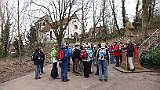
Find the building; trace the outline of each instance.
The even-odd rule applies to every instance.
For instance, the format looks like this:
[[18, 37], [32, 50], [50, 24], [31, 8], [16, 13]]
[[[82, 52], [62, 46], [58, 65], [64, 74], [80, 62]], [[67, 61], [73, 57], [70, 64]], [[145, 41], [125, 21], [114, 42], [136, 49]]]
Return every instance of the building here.
[[[38, 19], [38, 20], [35, 24], [38, 29], [37, 36], [38, 42], [45, 43], [49, 41], [50, 42], [54, 42], [56, 41], [56, 37], [53, 31], [53, 29], [54, 31], [56, 27], [53, 26], [57, 23], [58, 25], [60, 21], [54, 22], [52, 22], [48, 15], [46, 15], [42, 17]], [[65, 31], [64, 29], [64, 40], [69, 39], [67, 38], [72, 39], [73, 39], [75, 35], [76, 37], [78, 34], [78, 37], [81, 33], [82, 27], [81, 28], [81, 23], [77, 16], [75, 15], [74, 15], [69, 18], [71, 18], [66, 29]], [[64, 26], [68, 21], [68, 18], [65, 18], [63, 22]], [[51, 26], [52, 24], [52, 28]]]

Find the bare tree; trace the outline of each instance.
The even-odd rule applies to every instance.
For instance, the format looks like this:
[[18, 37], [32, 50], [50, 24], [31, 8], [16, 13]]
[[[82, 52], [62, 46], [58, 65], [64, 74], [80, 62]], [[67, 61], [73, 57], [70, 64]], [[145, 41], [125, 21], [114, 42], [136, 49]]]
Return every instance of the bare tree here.
[[95, 0], [92, 1], [93, 5], [92, 3], [93, 7], [92, 5], [93, 13], [93, 32], [92, 33], [94, 40], [96, 35], [95, 34], [96, 25], [97, 27], [98, 23], [100, 23], [101, 19], [102, 11], [99, 11], [99, 16], [96, 16], [98, 11], [97, 8], [98, 5], [96, 5], [97, 3], [96, 4]]
[[82, 43], [85, 38], [85, 33], [88, 21], [87, 23], [87, 21], [89, 17], [88, 17], [91, 6], [90, 7], [91, 1], [90, 0], [86, 1], [85, 0], [81, 0], [80, 2], [81, 6], [81, 17], [82, 31], [82, 36], [80, 41], [82, 41], [79, 43]]
[[115, 24], [118, 31], [118, 34], [120, 34], [120, 30], [118, 24], [116, 16], [115, 8], [115, 4], [114, 1], [116, 0], [109, 0], [110, 5], [112, 10], [112, 12], [114, 19], [114, 24]]
[[139, 20], [139, 12], [140, 0], [137, 0], [136, 9], [136, 15], [134, 20], [134, 24], [135, 30], [137, 30], [139, 25], [138, 26]]
[[56, 37], [57, 41], [58, 44], [61, 45], [63, 37], [64, 37], [64, 31], [67, 27], [69, 22], [71, 19], [73, 14], [74, 14], [79, 10], [74, 10], [73, 8], [74, 4], [75, 6], [76, 0], [49, 0], [48, 4], [52, 7], [47, 6], [49, 7], [39, 4], [38, 4], [34, 2], [35, 5], [42, 7], [46, 10], [48, 15], [49, 15], [50, 18], [52, 23], [48, 22], [48, 23], [51, 27], [51, 28], [55, 29], [53, 31]]
[[122, 0], [122, 12], [123, 24], [124, 29], [125, 27], [125, 16], [126, 18], [125, 14], [126, 16], [125, 4], [125, 0]]

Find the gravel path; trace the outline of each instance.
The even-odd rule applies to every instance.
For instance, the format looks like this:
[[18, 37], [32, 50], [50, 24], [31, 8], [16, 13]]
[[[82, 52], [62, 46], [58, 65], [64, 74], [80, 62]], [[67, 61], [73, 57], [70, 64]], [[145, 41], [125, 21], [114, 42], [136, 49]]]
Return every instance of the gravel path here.
[[[49, 65], [45, 67], [45, 74], [42, 75], [40, 80], [34, 80], [34, 72], [31, 73], [27, 75], [10, 81], [0, 84], [0, 90], [160, 90], [160, 74], [158, 73], [151, 72], [135, 73], [127, 73], [129, 74], [122, 73], [114, 69], [113, 70], [113, 65], [109, 65], [109, 78], [108, 82], [101, 82], [99, 81], [97, 76], [93, 74], [90, 75], [90, 78], [85, 78], [82, 76], [76, 76], [71, 72], [69, 72], [69, 77], [70, 81], [68, 82], [61, 82], [61, 80], [59, 79], [53, 80], [49, 80], [50, 72], [52, 65]], [[92, 70], [95, 70], [95, 66], [94, 69]]]

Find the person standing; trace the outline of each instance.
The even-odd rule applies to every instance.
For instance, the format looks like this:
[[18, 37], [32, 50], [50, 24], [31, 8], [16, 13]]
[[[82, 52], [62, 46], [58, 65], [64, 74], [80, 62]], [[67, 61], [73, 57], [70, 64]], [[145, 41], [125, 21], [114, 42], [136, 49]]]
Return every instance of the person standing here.
[[41, 67], [40, 74], [42, 74], [44, 73], [43, 67], [44, 68], [45, 55], [42, 48], [38, 48], [40, 49], [41, 61], [40, 69]]
[[88, 52], [87, 45], [84, 45], [84, 46], [81, 51], [80, 54], [80, 58], [81, 58], [83, 62], [84, 72], [84, 76], [85, 78], [89, 78], [89, 72], [90, 68], [89, 70], [90, 66], [90, 60], [88, 58], [89, 50]]
[[[108, 80], [108, 59], [110, 59], [108, 58], [108, 51], [107, 51], [107, 48], [105, 48], [105, 43], [103, 43], [101, 44], [101, 47], [99, 51], [99, 58], [98, 58], [98, 68], [99, 68], [99, 80], [102, 81], [102, 70], [104, 70], [104, 80], [105, 82]], [[102, 67], [103, 66], [103, 67]], [[102, 69], [103, 68], [103, 69]]]
[[[92, 46], [88, 46], [88, 59], [90, 60], [89, 71], [90, 75], [92, 72], [92, 65], [94, 57], [94, 53], [92, 48], [90, 47]], [[91, 43], [91, 45], [92, 45], [92, 44]]]
[[41, 70], [40, 66], [41, 64], [41, 60], [40, 49], [38, 48], [36, 48], [34, 54], [33, 53], [33, 58], [32, 58], [34, 62], [35, 68], [35, 77], [36, 81], [37, 79], [41, 79], [40, 74], [40, 70]]
[[113, 55], [116, 61], [116, 67], [119, 67], [120, 66], [119, 59], [120, 55], [119, 44], [118, 46], [117, 42], [114, 42]]
[[130, 42], [129, 41], [126, 49], [127, 49], [127, 54], [126, 55], [128, 59], [128, 61], [130, 68], [130, 69], [133, 73], [135, 70], [133, 62], [134, 50], [134, 45]]
[[75, 71], [75, 75], [78, 76], [80, 76], [80, 53], [79, 46], [80, 45], [76, 44], [75, 47], [73, 54], [74, 62], [73, 63], [73, 67]]
[[62, 49], [64, 53], [64, 57], [61, 64], [61, 78], [62, 82], [66, 82], [69, 81], [68, 77], [67, 73], [68, 75], [68, 66], [69, 60], [68, 59], [70, 56], [68, 45], [68, 43], [67, 43], [63, 45], [62, 44], [61, 49]]
[[109, 54], [109, 58], [110, 64], [113, 64], [114, 63], [114, 59], [112, 54], [113, 52], [113, 46], [111, 45], [110, 44], [108, 50]]
[[57, 63], [58, 61], [56, 57], [58, 52], [57, 51], [56, 45], [53, 45], [53, 47], [51, 53], [51, 61], [53, 64], [51, 72], [51, 76], [53, 80], [57, 78], [58, 75], [59, 77], [58, 72]]

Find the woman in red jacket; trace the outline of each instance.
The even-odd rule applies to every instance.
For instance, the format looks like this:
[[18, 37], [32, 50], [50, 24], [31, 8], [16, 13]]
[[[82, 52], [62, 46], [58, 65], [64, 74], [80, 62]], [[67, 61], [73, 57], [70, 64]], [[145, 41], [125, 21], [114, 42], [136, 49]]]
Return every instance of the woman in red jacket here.
[[113, 55], [116, 61], [116, 67], [117, 67], [121, 66], [119, 64], [119, 59], [120, 55], [119, 44], [118, 46], [117, 42], [114, 42]]

